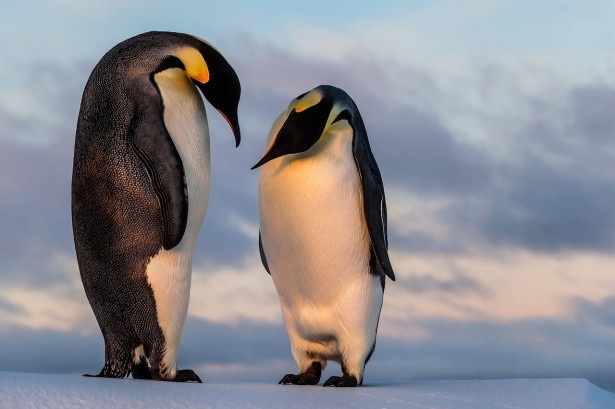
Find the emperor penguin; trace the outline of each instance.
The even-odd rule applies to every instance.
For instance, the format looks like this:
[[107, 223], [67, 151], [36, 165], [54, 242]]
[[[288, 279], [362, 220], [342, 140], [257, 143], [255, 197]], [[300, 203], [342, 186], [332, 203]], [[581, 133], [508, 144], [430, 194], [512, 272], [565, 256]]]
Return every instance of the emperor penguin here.
[[239, 80], [233, 68], [211, 44], [191, 35], [169, 32], [149, 32], [124, 40], [106, 53], [94, 68], [84, 90], [77, 124], [72, 179], [72, 220], [77, 259], [83, 286], [104, 338], [106, 362], [98, 376], [122, 378], [131, 373], [134, 378], [174, 381], [201, 381], [193, 370], [177, 370], [178, 351], [189, 302], [193, 247], [205, 215], [208, 202], [210, 179], [210, 154], [208, 125], [204, 104], [198, 89], [230, 124], [237, 146], [241, 142], [237, 110], [241, 92]]
[[259, 245], [262, 263], [271, 276], [279, 296], [281, 310], [290, 341], [292, 353], [298, 365], [298, 374], [286, 374], [279, 384], [317, 384], [328, 359], [341, 363], [342, 376], [332, 376], [322, 385], [344, 387], [361, 385], [365, 366], [374, 350], [386, 276], [394, 281], [395, 277], [388, 255], [386, 202], [381, 174], [371, 151], [364, 123], [356, 105], [347, 93], [333, 86], [323, 85], [295, 98], [278, 118], [271, 129], [264, 155], [253, 168], [261, 167], [259, 179], [259, 208], [260, 226]]

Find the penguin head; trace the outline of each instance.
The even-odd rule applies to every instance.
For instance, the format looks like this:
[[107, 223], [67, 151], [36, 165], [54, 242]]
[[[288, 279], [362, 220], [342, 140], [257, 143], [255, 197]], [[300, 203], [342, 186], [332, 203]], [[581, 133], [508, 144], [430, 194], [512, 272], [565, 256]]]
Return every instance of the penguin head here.
[[225, 119], [232, 129], [236, 142], [236, 147], [241, 143], [240, 130], [237, 111], [241, 92], [241, 86], [236, 72], [221, 54], [210, 44], [196, 37], [174, 33], [167, 33], [171, 34], [180, 35], [179, 41], [175, 41], [173, 47], [166, 47], [164, 56], [153, 74], [176, 68], [184, 70], [194, 85], [200, 89], [204, 96], [209, 102]]
[[354, 121], [359, 116], [355, 104], [343, 90], [329, 85], [321, 85], [299, 96], [291, 101], [285, 114], [286, 118], [274, 138], [268, 150], [261, 159], [252, 169], [257, 168], [272, 160], [285, 155], [305, 152], [315, 145], [331, 126], [340, 121], [345, 120], [353, 127]]

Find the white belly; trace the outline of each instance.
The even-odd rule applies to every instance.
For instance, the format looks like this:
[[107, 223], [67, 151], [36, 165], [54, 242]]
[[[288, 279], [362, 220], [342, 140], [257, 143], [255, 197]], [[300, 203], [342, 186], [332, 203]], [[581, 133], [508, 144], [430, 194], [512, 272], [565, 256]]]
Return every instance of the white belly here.
[[156, 74], [156, 80], [165, 104], [164, 119], [167, 129], [182, 160], [188, 192], [188, 217], [186, 230], [179, 244], [171, 250], [162, 250], [150, 260], [146, 271], [149, 284], [152, 288], [156, 302], [158, 321], [164, 335], [166, 351], [162, 364], [174, 373], [176, 366], [176, 357], [188, 308], [191, 282], [192, 258], [192, 251], [206, 212], [208, 202], [210, 181], [210, 157], [208, 124], [202, 99], [194, 86], [184, 74], [177, 69], [167, 74]]
[[[305, 154], [275, 159], [262, 167], [260, 179], [260, 211], [262, 239], [273, 281], [279, 294], [282, 311], [291, 339], [295, 337], [320, 343], [324, 340], [338, 339], [343, 331], [352, 332], [359, 338], [374, 337], [382, 299], [380, 279], [369, 274], [369, 237], [363, 211], [363, 199], [360, 179], [352, 153], [352, 133], [350, 127], [334, 128]], [[333, 356], [338, 355], [335, 344], [322, 354]]]

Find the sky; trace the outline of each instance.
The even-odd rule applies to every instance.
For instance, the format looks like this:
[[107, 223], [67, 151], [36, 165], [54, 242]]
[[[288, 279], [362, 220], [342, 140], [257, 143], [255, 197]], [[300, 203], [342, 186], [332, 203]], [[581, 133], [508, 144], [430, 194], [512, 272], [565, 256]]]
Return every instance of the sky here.
[[[92, 68], [107, 50], [128, 37], [151, 30], [181, 31], [204, 38], [221, 51], [237, 72], [243, 88], [239, 111], [243, 142], [236, 150], [230, 129], [211, 106], [207, 105], [211, 133], [212, 181], [208, 212], [195, 249], [190, 305], [178, 365], [195, 369], [203, 378], [275, 382], [285, 373], [295, 371], [274, 287], [258, 256], [257, 172], [249, 169], [260, 157], [271, 124], [292, 98], [325, 83], [343, 88], [359, 106], [385, 186], [389, 216], [389, 252], [398, 281], [387, 283], [376, 351], [366, 369], [365, 383], [415, 379], [456, 379], [530, 377], [585, 377], [602, 387], [615, 390], [615, 80], [615, 3], [599, 1], [397, 1], [359, 5], [354, 2], [199, 2], [53, 0], [1, 3], [0, 19], [0, 232], [0, 370], [51, 373], [98, 373], [103, 363], [103, 340], [86, 299], [76, 263], [70, 218], [70, 185], [75, 128], [81, 95]], [[335, 374], [340, 368], [334, 363], [326, 369]]]

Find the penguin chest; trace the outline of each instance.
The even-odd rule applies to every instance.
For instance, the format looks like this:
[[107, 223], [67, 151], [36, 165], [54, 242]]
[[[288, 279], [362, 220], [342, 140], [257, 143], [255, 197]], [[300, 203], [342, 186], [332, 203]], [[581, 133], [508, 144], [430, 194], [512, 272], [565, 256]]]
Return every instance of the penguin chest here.
[[363, 197], [359, 175], [352, 153], [352, 130], [348, 127], [336, 132], [327, 132], [306, 154], [290, 155], [273, 160], [263, 168], [260, 181], [260, 198], [261, 234], [272, 277], [280, 298], [283, 308], [320, 308], [336, 304], [349, 292], [359, 293], [371, 285], [368, 267], [370, 243], [363, 210]]
[[167, 353], [163, 359], [163, 363], [173, 368], [175, 364], [175, 355], [188, 309], [191, 280], [192, 260], [192, 251], [206, 212], [209, 194], [210, 172], [209, 130], [203, 102], [197, 90], [183, 73], [177, 73], [171, 69], [155, 75], [155, 79], [160, 91], [164, 106], [164, 123], [182, 160], [188, 197], [188, 219], [185, 233], [177, 246], [169, 250], [162, 249], [148, 261], [146, 272], [148, 282], [152, 288], [156, 302], [157, 318], [165, 339]]

